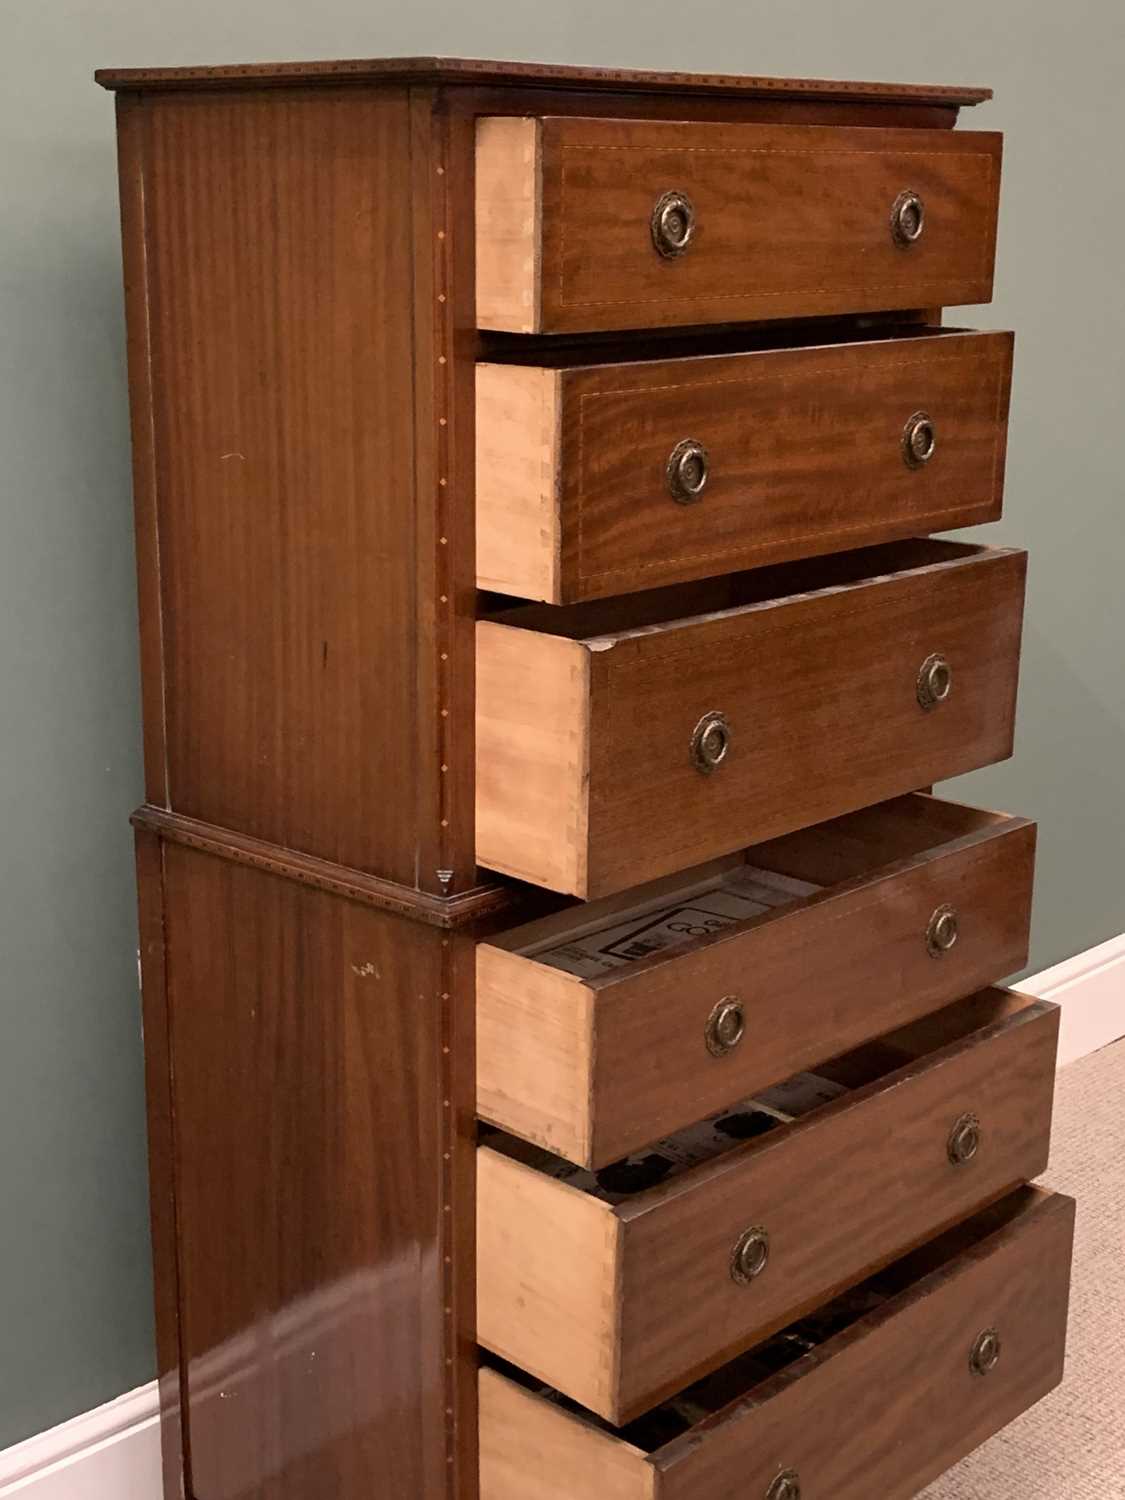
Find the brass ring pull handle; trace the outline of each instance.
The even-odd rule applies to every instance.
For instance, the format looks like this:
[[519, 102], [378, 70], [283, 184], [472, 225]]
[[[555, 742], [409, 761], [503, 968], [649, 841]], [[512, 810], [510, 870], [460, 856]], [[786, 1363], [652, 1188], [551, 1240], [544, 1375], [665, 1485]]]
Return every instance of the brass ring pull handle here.
[[972, 1373], [979, 1376], [986, 1376], [994, 1370], [999, 1361], [1003, 1349], [998, 1329], [990, 1328], [979, 1334], [971, 1349], [969, 1362]]
[[798, 1472], [790, 1468], [778, 1474], [766, 1492], [765, 1500], [801, 1500], [801, 1486]]
[[695, 767], [702, 775], [712, 775], [725, 761], [730, 750], [731, 730], [726, 716], [718, 711], [709, 711], [700, 719], [693, 732], [691, 743], [691, 758]]
[[896, 244], [905, 248], [915, 243], [922, 235], [925, 223], [925, 207], [922, 199], [916, 192], [907, 190], [900, 193], [893, 204], [890, 221], [892, 236]]
[[748, 1285], [765, 1271], [769, 1259], [770, 1245], [768, 1232], [763, 1227], [755, 1226], [744, 1231], [735, 1244], [731, 1257], [730, 1273], [733, 1280], [740, 1285]]
[[743, 1004], [735, 996], [728, 996], [717, 1003], [709, 1016], [705, 1030], [705, 1041], [709, 1052], [717, 1057], [726, 1055], [739, 1046], [745, 1035], [745, 1018]]
[[681, 504], [690, 504], [700, 499], [708, 481], [708, 452], [702, 444], [693, 439], [684, 439], [673, 448], [666, 465], [666, 481], [669, 492], [674, 500]]
[[939, 654], [932, 654], [926, 658], [919, 671], [917, 679], [917, 696], [920, 706], [926, 710], [934, 709], [949, 697], [952, 683], [952, 669], [947, 659]]
[[948, 1157], [952, 1165], [961, 1166], [970, 1162], [977, 1156], [981, 1143], [981, 1128], [979, 1118], [971, 1113], [965, 1113], [955, 1122], [947, 1142]]
[[696, 216], [694, 207], [689, 197], [681, 191], [670, 191], [663, 194], [656, 202], [651, 216], [651, 229], [653, 244], [658, 253], [667, 258], [674, 258], [683, 254], [688, 248], [696, 229]]
[[917, 411], [909, 418], [904, 428], [902, 440], [902, 451], [904, 460], [907, 466], [914, 469], [922, 468], [933, 458], [936, 447], [936, 435], [933, 421], [925, 411]]
[[959, 933], [959, 921], [956, 909], [949, 905], [942, 905], [935, 909], [928, 923], [926, 933], [926, 947], [932, 957], [939, 958], [952, 949], [958, 941]]

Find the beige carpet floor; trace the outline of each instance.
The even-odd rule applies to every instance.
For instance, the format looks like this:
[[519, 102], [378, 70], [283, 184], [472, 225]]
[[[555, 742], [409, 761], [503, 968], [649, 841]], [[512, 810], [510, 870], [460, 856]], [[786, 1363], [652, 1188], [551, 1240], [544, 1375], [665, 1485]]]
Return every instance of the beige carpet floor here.
[[1066, 1377], [1061, 1387], [924, 1492], [924, 1500], [1122, 1500], [1125, 1495], [1125, 1041], [1069, 1065], [1059, 1074], [1050, 1168], [1043, 1183], [1078, 1199]]

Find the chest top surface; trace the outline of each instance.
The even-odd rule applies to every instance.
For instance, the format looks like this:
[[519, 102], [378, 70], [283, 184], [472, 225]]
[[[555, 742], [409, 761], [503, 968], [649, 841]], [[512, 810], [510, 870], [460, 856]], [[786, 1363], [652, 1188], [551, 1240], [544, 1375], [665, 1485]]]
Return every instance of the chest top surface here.
[[654, 93], [688, 93], [795, 99], [850, 100], [883, 103], [928, 103], [956, 107], [983, 103], [992, 97], [991, 89], [942, 85], [776, 78], [748, 75], [706, 74], [457, 58], [415, 57], [186, 67], [101, 69], [94, 76], [106, 89], [178, 89], [200, 87], [355, 82], [405, 82], [458, 84], [497, 84]]

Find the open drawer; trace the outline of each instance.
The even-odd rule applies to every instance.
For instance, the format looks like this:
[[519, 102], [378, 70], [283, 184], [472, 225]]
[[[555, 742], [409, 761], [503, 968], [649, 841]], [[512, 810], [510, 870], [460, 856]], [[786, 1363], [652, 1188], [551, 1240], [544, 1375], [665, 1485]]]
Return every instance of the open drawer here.
[[561, 892], [594, 899], [1004, 758], [1011, 752], [1027, 557], [1022, 552], [938, 541], [909, 541], [570, 607], [526, 605], [480, 621], [477, 627], [477, 858], [482, 865]]
[[728, 1500], [735, 1495], [761, 1500], [906, 1500], [1059, 1384], [1063, 1371], [1074, 1213], [1073, 1200], [1024, 1187], [812, 1317], [709, 1377], [624, 1430], [613, 1430], [516, 1373], [485, 1367], [480, 1374], [481, 1500]]
[[813, 1307], [1043, 1170], [1048, 1154], [1058, 1028], [1057, 1008], [1005, 990], [989, 989], [750, 1099], [595, 1175], [508, 1135], [484, 1133], [478, 1155], [478, 1337], [483, 1345], [616, 1423], [626, 1421]]
[[611, 898], [574, 907], [495, 936], [477, 946], [477, 1115], [582, 1166], [600, 1167], [784, 1078], [1022, 968], [1027, 956], [1036, 829], [1024, 820], [912, 793]]
[[566, 604], [996, 520], [1001, 511], [1012, 350], [1012, 334], [908, 327], [790, 334], [784, 346], [758, 333], [669, 347], [668, 342], [523, 351], [477, 366], [476, 516], [478, 586], [509, 595]]
[[922, 129], [549, 117], [482, 117], [476, 124], [476, 307], [478, 327], [516, 332], [549, 333], [737, 322], [986, 302], [992, 294], [1002, 139], [997, 133]]

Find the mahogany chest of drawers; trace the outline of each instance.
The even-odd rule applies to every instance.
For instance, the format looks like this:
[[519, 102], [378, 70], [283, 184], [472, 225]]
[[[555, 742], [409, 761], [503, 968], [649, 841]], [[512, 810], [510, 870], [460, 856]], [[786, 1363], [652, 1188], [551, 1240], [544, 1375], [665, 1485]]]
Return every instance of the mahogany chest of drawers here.
[[952, 126], [986, 91], [419, 60], [106, 72], [117, 95], [140, 593], [146, 798], [136, 822], [165, 1497], [212, 1500], [905, 1500], [1056, 1385], [1063, 1365], [1074, 1205], [1030, 1184], [1047, 1164], [1058, 1020], [1054, 1007], [994, 986], [1026, 961], [1035, 825], [934, 797], [933, 782], [1005, 758], [1013, 746], [1025, 555], [932, 535], [1001, 515], [1013, 337], [943, 326], [942, 309], [991, 298], [1000, 182], [1001, 137]]

